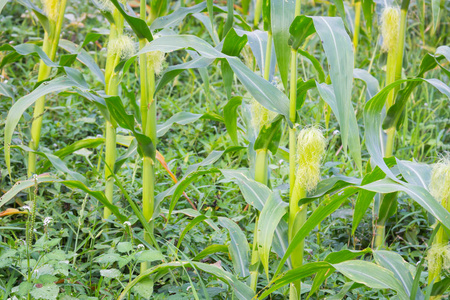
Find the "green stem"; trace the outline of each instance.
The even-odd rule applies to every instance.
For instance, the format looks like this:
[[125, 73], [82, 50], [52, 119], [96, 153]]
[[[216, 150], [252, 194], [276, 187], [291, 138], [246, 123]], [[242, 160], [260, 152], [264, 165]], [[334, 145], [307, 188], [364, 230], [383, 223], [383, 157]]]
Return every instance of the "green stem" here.
[[[296, 114], [297, 74], [297, 51], [293, 49], [291, 51], [291, 58], [290, 69], [291, 73], [290, 82], [290, 99], [289, 118], [293, 125], [293, 127], [289, 129], [289, 179], [290, 193], [291, 197], [295, 181], [296, 157], [296, 131], [294, 126], [296, 119]], [[300, 4], [300, 1], [296, 2]]]
[[[105, 195], [109, 202], [112, 203], [113, 198], [114, 178], [111, 171], [112, 169], [113, 171], [116, 158], [116, 130], [114, 126], [111, 122], [107, 121], [106, 124], [106, 145], [105, 158], [105, 162], [107, 166], [105, 166], [105, 178], [106, 182], [105, 191]], [[111, 211], [105, 207], [104, 212], [104, 218], [107, 219], [111, 215]]]
[[[150, 138], [155, 148], [157, 143], [156, 126], [156, 102], [153, 96], [155, 89], [155, 81], [154, 66], [149, 63], [147, 54], [142, 54], [140, 57], [140, 72], [141, 94], [141, 105], [142, 129], [144, 134]], [[153, 234], [153, 222], [151, 220], [154, 210], [155, 175], [154, 164], [154, 158], [150, 157], [143, 157], [143, 187], [142, 204], [143, 214], [147, 222], [150, 222], [151, 232], [145, 231], [144, 238], [149, 244], [153, 244], [154, 237]], [[145, 21], [146, 19], [146, 0], [141, 0], [140, 7], [140, 18]], [[144, 261], [141, 265], [141, 272], [143, 272], [149, 268], [149, 263]], [[140, 42], [140, 48], [144, 47], [147, 41], [143, 39]]]
[[256, 2], [254, 12], [254, 28], [257, 28], [260, 20], [262, 9], [263, 4], [263, 0], [256, 0]]
[[[45, 32], [42, 49], [53, 62], [55, 59], [60, 37], [61, 30], [64, 19], [64, 15], [66, 6], [66, 0], [61, 0], [60, 5], [58, 18], [55, 22], [50, 20], [50, 32]], [[29, 147], [34, 150], [38, 149], [40, 140], [42, 125], [45, 102], [45, 95], [36, 100], [33, 117], [33, 121], [31, 127], [31, 140], [29, 144]], [[38, 82], [46, 79], [50, 76], [51, 68], [45, 64], [41, 59], [40, 61], [38, 76]], [[36, 172], [36, 154], [32, 152], [29, 152], [28, 157], [28, 177], [29, 177]]]
[[268, 178], [268, 150], [266, 149], [257, 149], [256, 152], [255, 173], [255, 181], [262, 183], [267, 186]]
[[[288, 233], [289, 243], [291, 243], [294, 237], [306, 221], [307, 217], [307, 205], [298, 206], [298, 201], [302, 198], [306, 197], [306, 193], [305, 189], [301, 187], [299, 183], [296, 183], [291, 196], [289, 206], [289, 222]], [[300, 267], [303, 263], [304, 239], [295, 249], [291, 257], [292, 268], [294, 269]], [[288, 299], [294, 300], [301, 299], [301, 279], [292, 283], [290, 287], [290, 298]]]
[[268, 81], [269, 81], [270, 75], [271, 56], [272, 48], [272, 34], [269, 30], [268, 35], [268, 40], [267, 38], [266, 52], [265, 60], [264, 73], [264, 79]]
[[255, 293], [257, 289], [257, 281], [259, 273], [258, 271], [260, 263], [260, 261], [257, 244], [258, 244], [257, 237], [258, 218], [257, 216], [255, 223], [254, 231], [254, 235], [252, 249], [251, 261], [250, 266], [254, 268], [254, 269], [250, 271], [250, 286]]
[[[428, 280], [428, 284], [431, 284], [434, 280], [434, 283], [438, 282], [441, 280], [440, 275], [441, 273], [443, 260], [441, 256], [440, 258], [439, 256], [438, 261], [433, 262], [437, 265], [436, 266], [433, 271], [429, 272]], [[432, 242], [433, 245], [448, 245], [449, 239], [449, 238], [446, 233], [443, 226], [441, 225]], [[448, 211], [450, 211], [450, 203], [449, 199], [443, 199], [441, 203], [444, 208]], [[438, 298], [440, 297], [436, 298], [434, 299], [440, 299]]]
[[354, 29], [353, 42], [354, 48], [355, 58], [356, 60], [356, 53], [359, 40], [360, 27], [361, 15], [361, 2], [362, 1], [358, 0], [355, 3], [355, 22]]

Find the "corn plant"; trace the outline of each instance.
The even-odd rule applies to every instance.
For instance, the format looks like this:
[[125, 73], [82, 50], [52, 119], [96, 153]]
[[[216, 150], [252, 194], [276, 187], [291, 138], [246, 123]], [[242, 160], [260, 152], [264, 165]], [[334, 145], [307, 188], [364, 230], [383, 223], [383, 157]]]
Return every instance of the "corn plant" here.
[[[28, 21], [39, 20], [45, 29], [43, 49], [31, 42], [2, 45], [1, 76], [18, 77], [22, 57], [40, 62], [36, 86], [19, 89], [0, 81], [0, 94], [9, 107], [4, 125], [4, 158], [12, 184], [0, 199], [0, 208], [11, 206], [0, 214], [2, 242], [0, 246], [1, 295], [7, 297], [52, 298], [67, 296], [125, 299], [178, 296], [187, 298], [262, 299], [269, 297], [290, 299], [340, 297], [418, 299], [436, 299], [448, 293], [450, 211], [448, 207], [448, 158], [432, 166], [419, 161], [432, 161], [444, 147], [446, 130], [410, 128], [429, 124], [431, 116], [423, 117], [422, 94], [434, 99], [445, 114], [450, 89], [446, 83], [450, 49], [446, 46], [429, 47], [419, 64], [402, 64], [418, 52], [409, 34], [416, 6], [404, 0], [400, 9], [367, 0], [346, 3], [335, 0], [331, 6], [297, 0], [231, 1], [139, 1], [102, 0], [93, 2], [105, 16], [84, 22], [97, 24], [96, 32], [80, 33], [70, 41], [48, 36], [50, 13], [25, 0], [18, 1], [33, 13]], [[32, 120], [31, 135], [40, 116], [30, 119], [26, 111], [36, 103], [34, 112], [49, 93], [67, 106], [54, 107], [90, 124], [105, 123], [104, 136], [76, 139], [54, 152], [52, 146], [21, 143], [23, 124]], [[404, 228], [408, 217], [422, 232], [416, 246], [409, 241], [415, 237], [397, 232], [398, 240], [392, 241], [386, 230], [394, 217]], [[432, 138], [419, 151], [400, 146], [427, 130]], [[21, 153], [41, 157], [31, 173], [20, 175]], [[445, 9], [433, 3], [433, 29], [445, 33], [446, 23], [437, 21]], [[22, 191], [34, 191], [32, 213], [20, 210]], [[66, 52], [57, 62], [44, 48]], [[214, 142], [205, 142], [203, 136], [213, 132]], [[24, 229], [25, 245], [20, 240], [20, 229]], [[64, 10], [58, 16], [62, 30]], [[57, 235], [57, 227], [70, 229]], [[344, 239], [334, 236], [342, 228]], [[61, 267], [61, 262], [70, 261], [71, 266]], [[367, 210], [373, 210], [373, 219], [368, 218]], [[85, 109], [69, 105], [72, 100]], [[74, 160], [81, 157], [88, 167]], [[41, 68], [49, 74], [41, 79]], [[28, 214], [27, 223], [19, 220]], [[53, 209], [52, 220], [46, 216]]]

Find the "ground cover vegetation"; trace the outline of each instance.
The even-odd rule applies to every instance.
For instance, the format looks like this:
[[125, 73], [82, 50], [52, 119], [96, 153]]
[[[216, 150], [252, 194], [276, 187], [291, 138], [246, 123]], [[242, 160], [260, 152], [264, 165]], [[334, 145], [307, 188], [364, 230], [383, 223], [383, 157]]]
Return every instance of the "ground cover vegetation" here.
[[450, 2], [443, 0], [331, 0], [177, 1], [161, 0], [0, 0], [0, 147], [0, 299], [444, 299], [450, 292], [450, 131], [450, 47]]

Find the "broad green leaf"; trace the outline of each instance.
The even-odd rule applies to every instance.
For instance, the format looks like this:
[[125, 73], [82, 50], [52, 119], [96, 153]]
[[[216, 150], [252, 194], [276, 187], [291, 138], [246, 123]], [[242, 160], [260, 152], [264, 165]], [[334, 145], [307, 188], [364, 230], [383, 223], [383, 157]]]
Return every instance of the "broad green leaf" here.
[[[53, 154], [61, 159], [81, 149], [88, 148], [95, 148], [104, 143], [105, 139], [103, 138], [89, 138], [88, 136], [88, 138], [77, 141], [72, 144], [54, 152]], [[38, 169], [38, 173], [42, 173], [46, 171], [50, 166], [50, 162], [45, 162], [42, 167]]]
[[[75, 44], [70, 41], [62, 39], [61, 39], [58, 46], [69, 52], [77, 55], [77, 59], [87, 67], [88, 67], [95, 76], [104, 84], [105, 84], [105, 80], [103, 72], [101, 71], [99, 67], [96, 63], [94, 59], [90, 56], [88, 52], [83, 49], [81, 49]], [[98, 36], [96, 36], [91, 37], [94, 38]]]
[[237, 118], [238, 116], [237, 109], [242, 103], [242, 98], [241, 96], [238, 96], [231, 98], [224, 107], [223, 109], [223, 113], [224, 121], [227, 131], [231, 139], [236, 146], [238, 144], [237, 125]]
[[0, 95], [3, 95], [12, 99], [15, 100], [13, 89], [11, 86], [3, 82], [0, 82]]
[[[413, 278], [410, 271], [410, 266], [398, 253], [390, 251], [378, 250], [374, 252], [374, 257], [376, 262], [383, 267], [391, 271], [398, 280], [399, 280], [403, 287], [406, 294], [410, 297], [413, 285]], [[418, 289], [418, 293], [416, 295], [417, 299], [424, 299], [424, 296], [420, 289]]]
[[30, 292], [30, 294], [34, 299], [55, 300], [57, 299], [59, 292], [59, 287], [54, 283], [48, 283], [50, 284], [45, 284], [39, 288], [35, 286]]
[[366, 27], [369, 33], [369, 36], [371, 36], [372, 29], [373, 23], [373, 16], [375, 9], [375, 4], [374, 0], [361, 0], [362, 4], [362, 6], [365, 22]]
[[289, 120], [289, 101], [285, 94], [283, 93], [274, 86], [250, 70], [237, 58], [229, 57], [227, 59], [231, 67], [241, 82], [255, 99], [262, 105], [268, 109], [283, 115]]
[[295, 0], [270, 0], [271, 10], [271, 26], [275, 52], [278, 64], [280, 74], [285, 90], [288, 90], [288, 80], [290, 57], [290, 49], [288, 42], [290, 36], [289, 31], [291, 24], [295, 17], [295, 7], [296, 5]]
[[289, 113], [289, 100], [282, 92], [265, 80], [253, 72], [241, 62], [238, 58], [225, 55], [198, 37], [187, 35], [178, 35], [176, 36], [163, 36], [153, 41], [140, 50], [136, 55], [154, 51], [170, 52], [186, 48], [191, 48], [195, 50], [202, 56], [209, 59], [226, 58], [228, 62], [238, 78], [243, 84], [252, 96], [265, 107], [270, 110], [283, 115], [288, 119]]
[[[49, 21], [47, 17], [43, 11], [30, 1], [28, 0], [17, 0], [20, 4], [33, 11], [36, 16], [46, 32], [50, 32], [50, 26]], [[2, 6], [0, 2], [0, 7], [4, 6], [5, 2]], [[1, 13], [1, 8], [0, 11]]]
[[87, 193], [95, 198], [112, 211], [113, 214], [122, 222], [129, 220], [120, 213], [117, 207], [109, 202], [106, 198], [103, 192], [98, 191], [94, 191], [89, 188], [81, 182], [72, 180], [63, 180], [46, 175], [37, 175], [35, 178], [21, 181], [18, 182], [0, 198], [0, 208], [20, 192], [24, 190], [34, 186], [35, 184], [46, 183], [52, 183], [57, 182], [65, 185], [70, 188], [76, 188], [81, 190]]
[[267, 200], [271, 196], [273, 192], [265, 185], [254, 180], [249, 178], [238, 170], [222, 170], [221, 171], [225, 178], [235, 180], [237, 184], [238, 184], [246, 202], [250, 205], [255, 208], [259, 211], [262, 211]]
[[269, 278], [269, 260], [270, 250], [272, 245], [272, 241], [274, 237], [274, 233], [277, 227], [279, 222], [286, 212], [287, 212], [288, 204], [283, 201], [278, 193], [272, 193], [272, 196], [269, 196], [260, 215], [260, 222], [258, 222], [257, 234], [258, 248], [260, 259], [263, 265], [266, 272], [267, 278]]
[[386, 178], [360, 187], [361, 188], [372, 191], [382, 193], [405, 192], [415, 201], [444, 225], [445, 227], [450, 228], [450, 214], [447, 210], [443, 209], [441, 204], [434, 199], [434, 198], [425, 188], [407, 183], [402, 183], [394, 181], [390, 178]]
[[191, 172], [189, 175], [185, 176], [174, 186], [175, 188], [170, 202], [169, 211], [167, 218], [167, 222], [169, 222], [170, 217], [173, 210], [174, 210], [177, 203], [182, 194], [187, 187], [188, 186], [193, 182], [198, 179], [199, 176], [201, 176], [209, 174], [220, 173], [220, 170], [215, 168], [210, 168], [212, 169]]
[[16, 46], [12, 46], [8, 44], [4, 44], [0, 47], [0, 51], [12, 51], [3, 58], [0, 64], [0, 68], [3, 68], [7, 64], [16, 61], [23, 56], [28, 55], [37, 55], [47, 66], [52, 67], [59, 67], [60, 65], [52, 61], [48, 56], [42, 49], [42, 48], [35, 44], [21, 44]]
[[121, 276], [122, 274], [118, 269], [114, 269], [115, 268], [111, 269], [104, 269], [100, 270], [100, 275], [107, 278], [117, 278]]
[[6, 4], [8, 0], [0, 0], [0, 14], [2, 10]]
[[164, 260], [164, 256], [160, 251], [156, 250], [143, 250], [145, 251], [141, 251], [138, 255], [137, 253], [136, 256], [138, 262], [142, 262], [146, 261], [147, 262], [151, 262], [155, 261]]
[[372, 288], [379, 289], [392, 289], [396, 291], [401, 299], [409, 299], [404, 291], [402, 286], [398, 279], [395, 277], [391, 271], [370, 262], [360, 260], [358, 261], [347, 261], [333, 265], [336, 270], [343, 274], [350, 279], [356, 282], [362, 283], [367, 286]]
[[432, 287], [431, 295], [434, 296], [444, 295], [450, 286], [450, 277], [445, 277], [445, 279], [433, 284], [433, 289]]
[[133, 292], [137, 293], [139, 296], [144, 298], [145, 299], [150, 299], [153, 293], [153, 289], [154, 283], [152, 279], [150, 278], [145, 278], [136, 284], [133, 288]]
[[304, 42], [306, 38], [315, 32], [313, 21], [311, 18], [304, 15], [302, 15], [295, 18], [290, 26], [289, 31], [290, 34], [289, 43], [293, 49], [297, 50]]
[[79, 84], [69, 77], [63, 76], [42, 84], [31, 93], [19, 99], [11, 108], [8, 113], [5, 125], [4, 147], [4, 151], [5, 159], [8, 171], [11, 176], [10, 159], [10, 145], [15, 128], [19, 120], [26, 109], [32, 105], [41, 97], [53, 92], [57, 92], [68, 89], [72, 87], [79, 87]]
[[235, 269], [236, 275], [244, 278], [250, 276], [249, 269], [249, 258], [250, 248], [248, 243], [247, 238], [238, 225], [233, 221], [227, 218], [219, 217], [218, 220], [220, 225], [224, 227], [228, 230], [231, 241], [229, 246], [229, 250]]
[[300, 267], [286, 272], [277, 276], [272, 279], [270, 287], [261, 291], [257, 296], [257, 299], [264, 299], [268, 296], [273, 292], [282, 287], [292, 282], [311, 276], [316, 273], [321, 271], [325, 271], [331, 273], [335, 270], [332, 265], [327, 262], [314, 262], [305, 264]]
[[199, 56], [185, 63], [172, 66], [170, 66], [165, 70], [157, 84], [155, 91], [155, 95], [159, 91], [168, 83], [174, 78], [178, 75], [185, 70], [190, 69], [197, 69], [206, 68], [214, 62], [214, 59], [208, 58], [203, 57]]
[[206, 2], [202, 2], [198, 4], [191, 7], [182, 7], [176, 10], [172, 13], [166, 16], [159, 17], [153, 21], [150, 27], [151, 31], [152, 30], [167, 28], [171, 28], [177, 26], [187, 15], [191, 14], [198, 13], [206, 9]]
[[215, 45], [217, 45], [219, 42], [219, 37], [218, 37], [216, 32], [214, 29], [213, 24], [210, 17], [202, 13], [196, 13], [192, 15], [197, 19], [204, 25], [208, 32]]
[[176, 123], [181, 125], [185, 125], [196, 121], [202, 117], [202, 114], [197, 114], [186, 112], [183, 111], [176, 114], [171, 117], [165, 122], [164, 123], [157, 126], [157, 136], [160, 137], [165, 135], [173, 124]]
[[381, 125], [383, 120], [380, 118], [382, 110], [385, 104], [386, 98], [391, 90], [403, 83], [408, 82], [426, 82], [437, 88], [442, 93], [446, 95], [450, 98], [450, 88], [438, 79], [432, 79], [414, 78], [410, 79], [398, 80], [382, 89], [381, 91], [366, 103], [364, 110], [364, 117], [366, 144], [368, 151], [374, 163], [382, 169], [388, 177], [396, 181], [397, 180], [395, 176], [385, 163], [383, 159], [384, 153], [382, 139], [382, 134]]
[[428, 164], [406, 161], [396, 159], [397, 165], [399, 170], [403, 177], [408, 183], [420, 186], [426, 189], [428, 189], [431, 179], [431, 168]]
[[110, 0], [114, 5], [130, 26], [139, 39], [147, 39], [150, 43], [153, 39], [153, 37], [148, 26], [147, 25], [145, 21], [132, 15], [127, 13], [124, 9], [123, 4], [119, 3], [119, 1], [117, 0]]
[[348, 144], [350, 153], [358, 168], [362, 173], [361, 148], [359, 134], [356, 117], [352, 103], [352, 87], [354, 63], [353, 49], [351, 41], [345, 29], [344, 24], [341, 18], [333, 17], [312, 17], [316, 31], [322, 42], [328, 62], [330, 66], [330, 76], [336, 98], [337, 110], [337, 118], [339, 122], [341, 131], [343, 146], [346, 150]]
[[192, 267], [197, 268], [216, 277], [220, 280], [228, 284], [234, 291], [237, 298], [241, 300], [248, 300], [253, 298], [254, 292], [246, 285], [230, 273], [223, 270], [215, 266], [202, 263], [189, 261], [189, 262], [182, 261], [180, 262], [174, 262], [161, 264], [151, 268], [143, 272], [127, 285], [122, 292], [118, 298], [118, 300], [123, 300], [127, 296], [129, 291], [139, 282], [150, 275], [155, 273], [180, 267]]
[[[336, 252], [332, 252], [325, 257], [324, 261], [333, 264], [339, 263], [345, 261], [354, 259], [360, 256], [371, 252], [371, 248], [367, 248], [360, 251], [354, 250], [350, 250], [346, 249]], [[321, 285], [328, 277], [333, 274], [327, 270], [323, 270], [318, 272], [316, 276], [314, 277], [314, 281], [309, 294], [308, 298], [310, 297], [319, 289]]]
[[263, 126], [260, 131], [254, 145], [254, 150], [264, 149], [272, 152], [272, 154], [276, 154], [279, 144], [281, 137], [282, 129], [281, 124], [282, 126], [282, 120], [281, 116], [278, 116], [270, 123]]
[[299, 230], [293, 238], [285, 254], [281, 259], [278, 266], [274, 276], [278, 275], [281, 270], [283, 265], [292, 253], [296, 248], [310, 232], [312, 230], [324, 219], [340, 207], [341, 204], [345, 201], [352, 195], [357, 192], [357, 189], [352, 187], [345, 189], [342, 193], [336, 194], [322, 202], [314, 211], [304, 224]]
[[355, 79], [359, 79], [365, 82], [366, 84], [366, 101], [370, 99], [378, 93], [379, 89], [379, 85], [378, 80], [367, 71], [362, 69], [354, 69], [353, 71], [353, 75]]
[[177, 248], [179, 248], [184, 238], [187, 233], [199, 223], [203, 221], [208, 218], [204, 215], [199, 215], [189, 222], [189, 224], [185, 227], [180, 235], [180, 239], [179, 237], [176, 247]]
[[220, 245], [214, 244], [207, 247], [199, 253], [192, 259], [196, 261], [197, 261], [202, 259], [209, 255], [214, 254], [220, 252], [224, 253], [228, 253], [228, 246], [224, 245]]

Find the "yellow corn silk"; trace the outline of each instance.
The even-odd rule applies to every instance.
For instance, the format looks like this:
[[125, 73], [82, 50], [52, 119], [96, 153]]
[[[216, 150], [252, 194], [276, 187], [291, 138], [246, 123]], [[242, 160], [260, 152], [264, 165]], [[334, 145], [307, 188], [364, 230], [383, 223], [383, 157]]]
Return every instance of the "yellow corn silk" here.
[[133, 40], [127, 35], [122, 34], [124, 35], [121, 35], [116, 38], [110, 40], [108, 44], [108, 51], [109, 51], [113, 54], [118, 56], [122, 59], [125, 59], [130, 57], [135, 54], [135, 46]]
[[147, 59], [148, 67], [149, 67], [154, 71], [156, 75], [159, 75], [162, 69], [162, 65], [165, 59], [165, 55], [163, 52], [159, 51], [152, 51], [148, 53], [147, 54]]
[[252, 125], [258, 133], [260, 131], [263, 126], [267, 124], [278, 115], [278, 114], [267, 109], [254, 99], [252, 99], [250, 104], [251, 104]]
[[429, 250], [427, 255], [428, 267], [428, 271], [433, 274], [438, 271], [443, 270], [450, 270], [450, 245], [442, 244], [434, 244]]
[[321, 131], [314, 127], [310, 127], [300, 130], [297, 140], [297, 147], [296, 160], [297, 164], [296, 175], [296, 186], [303, 189], [308, 192], [314, 190], [320, 179], [320, 163], [324, 153], [325, 153], [326, 141]]
[[381, 28], [383, 39], [383, 43], [382, 47], [384, 51], [395, 51], [398, 45], [399, 34], [400, 24], [400, 12], [398, 8], [390, 7], [386, 7], [383, 11], [381, 19]]
[[442, 159], [436, 164], [435, 164], [433, 168], [430, 186], [429, 186], [431, 194], [435, 197], [434, 198], [442, 203], [443, 201], [447, 202], [447, 206], [450, 198], [450, 154], [448, 156]]

